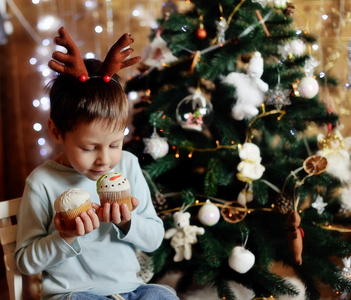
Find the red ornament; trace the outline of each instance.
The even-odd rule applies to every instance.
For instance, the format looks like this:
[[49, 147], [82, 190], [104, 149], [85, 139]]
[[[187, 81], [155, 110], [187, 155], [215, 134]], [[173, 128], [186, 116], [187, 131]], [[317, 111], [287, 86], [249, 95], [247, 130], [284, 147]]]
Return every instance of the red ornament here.
[[104, 82], [108, 83], [109, 81], [110, 83], [111, 77], [107, 75], [103, 76], [103, 78]]
[[203, 28], [201, 27], [197, 29], [196, 34], [197, 38], [203, 40], [201, 39], [205, 39], [207, 36], [207, 31]]
[[80, 83], [81, 82], [85, 82], [87, 79], [85, 75], [80, 75], [79, 78]]

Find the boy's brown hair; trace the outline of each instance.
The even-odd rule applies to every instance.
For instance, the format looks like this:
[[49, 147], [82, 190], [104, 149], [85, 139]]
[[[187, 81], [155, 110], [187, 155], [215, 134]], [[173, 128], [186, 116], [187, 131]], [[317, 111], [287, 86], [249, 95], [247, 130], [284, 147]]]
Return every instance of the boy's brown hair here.
[[[115, 125], [119, 129], [123, 130], [127, 126], [129, 115], [129, 101], [119, 82], [122, 80], [115, 74], [110, 82], [105, 82], [100, 78], [92, 78], [85, 82], [81, 82], [65, 74], [60, 74], [51, 82], [49, 95], [51, 104], [50, 117], [55, 124], [57, 129], [62, 136], [67, 132], [74, 131], [81, 122], [88, 124], [96, 120], [108, 120], [111, 125]], [[86, 59], [84, 63], [90, 76], [94, 76], [100, 69], [102, 65], [101, 61], [94, 59]]]

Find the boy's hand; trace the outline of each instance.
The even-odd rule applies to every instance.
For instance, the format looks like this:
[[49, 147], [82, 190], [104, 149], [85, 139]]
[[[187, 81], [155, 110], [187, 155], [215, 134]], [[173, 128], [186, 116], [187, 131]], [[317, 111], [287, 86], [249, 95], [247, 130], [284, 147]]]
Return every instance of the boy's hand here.
[[[101, 222], [110, 223], [112, 222], [116, 224], [125, 234], [129, 231], [130, 225], [131, 216], [131, 212], [126, 204], [122, 204], [121, 206], [115, 203], [112, 205], [108, 204], [110, 203], [105, 203], [104, 206], [97, 209], [97, 214]], [[135, 197], [131, 197], [132, 206], [134, 211], [139, 204], [139, 200]]]
[[[80, 216], [75, 219], [76, 224], [76, 228], [73, 230], [66, 228], [59, 213], [56, 213], [54, 220], [55, 228], [59, 231], [62, 238], [70, 245], [78, 236], [82, 236], [98, 228], [100, 225], [99, 219], [97, 215], [94, 211], [90, 209], [86, 212], [83, 212]], [[99, 204], [92, 203], [93, 208], [96, 210], [100, 208]]]

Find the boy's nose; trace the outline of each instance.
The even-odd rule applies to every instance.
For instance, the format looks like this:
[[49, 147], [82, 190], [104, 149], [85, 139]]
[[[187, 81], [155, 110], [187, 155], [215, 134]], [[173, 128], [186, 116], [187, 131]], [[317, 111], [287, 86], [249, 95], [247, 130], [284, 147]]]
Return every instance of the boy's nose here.
[[108, 151], [101, 151], [100, 150], [99, 155], [97, 159], [97, 163], [101, 165], [108, 165], [111, 161], [109, 154], [108, 156]]

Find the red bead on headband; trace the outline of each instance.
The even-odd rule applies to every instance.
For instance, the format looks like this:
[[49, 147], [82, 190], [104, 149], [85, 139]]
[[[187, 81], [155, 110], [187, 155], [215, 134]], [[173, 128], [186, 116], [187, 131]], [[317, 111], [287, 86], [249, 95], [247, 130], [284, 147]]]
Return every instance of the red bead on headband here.
[[58, 31], [59, 36], [55, 37], [54, 43], [67, 49], [67, 54], [59, 51], [55, 51], [52, 56], [53, 60], [49, 61], [48, 66], [54, 71], [62, 74], [66, 74], [79, 79], [82, 83], [91, 78], [101, 77], [105, 82], [109, 82], [114, 74], [118, 71], [126, 67], [128, 67], [138, 62], [142, 58], [139, 56], [127, 59], [126, 59], [134, 50], [134, 49], [127, 47], [135, 41], [130, 34], [126, 33], [120, 37], [116, 43], [112, 46], [104, 60], [100, 70], [96, 76], [92, 76], [90, 77], [86, 68], [83, 60], [77, 47], [63, 26]]

